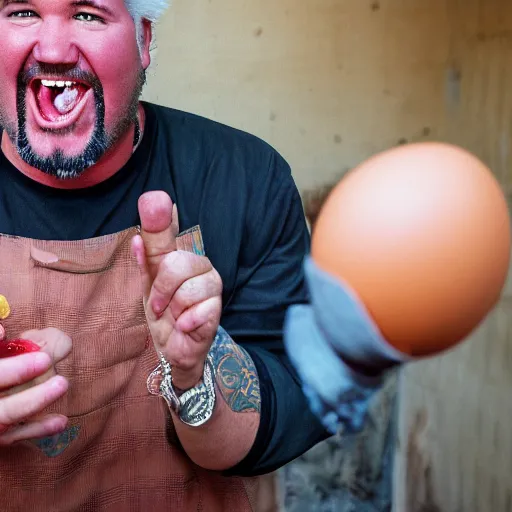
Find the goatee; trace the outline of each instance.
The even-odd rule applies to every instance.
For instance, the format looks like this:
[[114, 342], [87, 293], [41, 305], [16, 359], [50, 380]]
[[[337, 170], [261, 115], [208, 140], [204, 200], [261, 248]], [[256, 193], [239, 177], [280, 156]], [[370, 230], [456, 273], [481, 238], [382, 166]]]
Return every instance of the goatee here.
[[[100, 81], [93, 74], [77, 69], [70, 70], [60, 66], [36, 65], [18, 75], [17, 88], [17, 106], [18, 120], [17, 133], [13, 134], [12, 126], [4, 125], [7, 133], [15, 145], [20, 156], [27, 164], [49, 175], [62, 179], [73, 179], [78, 177], [86, 170], [98, 162], [105, 153], [123, 136], [134, 122], [137, 127], [137, 115], [139, 99], [146, 80], [145, 70], [141, 70], [137, 81], [125, 111], [120, 113], [114, 128], [107, 134], [105, 127], [105, 105], [103, 89]], [[32, 79], [42, 75], [62, 77], [62, 80], [77, 81], [90, 85], [93, 91], [95, 110], [95, 123], [91, 137], [83, 151], [79, 155], [67, 156], [59, 149], [48, 156], [40, 156], [31, 145], [27, 135], [26, 126], [26, 99], [27, 89]]]

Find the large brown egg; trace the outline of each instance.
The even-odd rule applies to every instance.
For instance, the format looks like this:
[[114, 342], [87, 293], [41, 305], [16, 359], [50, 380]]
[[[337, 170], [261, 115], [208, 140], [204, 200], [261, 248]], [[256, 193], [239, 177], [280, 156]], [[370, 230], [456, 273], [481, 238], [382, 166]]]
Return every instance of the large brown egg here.
[[462, 341], [482, 322], [498, 301], [507, 277], [511, 246], [509, 213], [503, 192], [490, 170], [475, 156], [458, 147], [440, 143], [418, 143], [391, 149], [369, 159], [347, 174], [330, 193], [317, 219], [312, 240], [312, 257], [319, 267], [349, 285], [362, 301], [387, 341], [403, 353], [417, 357], [436, 354]]

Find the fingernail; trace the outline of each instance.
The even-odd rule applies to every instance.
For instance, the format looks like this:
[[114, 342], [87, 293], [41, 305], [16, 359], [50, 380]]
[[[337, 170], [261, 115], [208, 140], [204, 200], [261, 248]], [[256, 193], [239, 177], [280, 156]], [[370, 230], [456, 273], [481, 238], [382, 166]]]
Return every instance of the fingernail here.
[[157, 299], [153, 301], [152, 308], [154, 313], [159, 316], [162, 314], [166, 307], [166, 302], [162, 299]]
[[67, 381], [64, 377], [58, 376], [56, 376], [51, 383], [51, 388], [60, 391], [67, 389], [68, 385]]
[[59, 434], [65, 431], [68, 424], [68, 418], [64, 417], [55, 417], [51, 423], [49, 435], [52, 435]]
[[67, 417], [63, 416], [60, 416], [56, 419], [58, 419], [58, 428], [61, 430], [65, 430], [66, 427], [69, 421]]
[[139, 266], [143, 265], [143, 257], [142, 250], [140, 246], [140, 242], [133, 247], [133, 253], [136, 259]]

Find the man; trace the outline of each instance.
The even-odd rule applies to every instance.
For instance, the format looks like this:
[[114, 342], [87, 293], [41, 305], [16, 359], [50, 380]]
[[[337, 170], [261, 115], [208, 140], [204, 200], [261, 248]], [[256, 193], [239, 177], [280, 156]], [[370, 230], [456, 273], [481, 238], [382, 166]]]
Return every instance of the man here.
[[254, 487], [250, 477], [275, 470], [330, 435], [309, 409], [299, 380], [284, 354], [282, 334], [287, 307], [308, 301], [301, 266], [310, 242], [299, 196], [287, 164], [270, 146], [247, 134], [192, 115], [138, 101], [150, 61], [152, 25], [164, 8], [160, 0], [0, 0], [0, 123], [3, 128], [0, 159], [0, 291], [11, 309], [2, 322], [7, 338], [22, 337], [40, 345], [40, 351], [0, 360], [0, 505], [2, 510], [179, 510], [237, 511], [252, 510]]

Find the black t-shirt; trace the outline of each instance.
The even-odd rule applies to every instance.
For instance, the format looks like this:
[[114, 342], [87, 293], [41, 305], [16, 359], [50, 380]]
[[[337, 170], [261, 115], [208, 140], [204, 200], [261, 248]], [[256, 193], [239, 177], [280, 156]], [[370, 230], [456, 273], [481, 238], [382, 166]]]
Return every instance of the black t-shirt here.
[[145, 133], [139, 146], [127, 164], [111, 178], [95, 186], [77, 190], [60, 190], [40, 184], [23, 175], [0, 153], [0, 233], [46, 240], [78, 240], [114, 233], [139, 224], [137, 201], [142, 193], [152, 190], [165, 190], [177, 205], [181, 231], [200, 224], [207, 255], [223, 280], [223, 309], [221, 324], [234, 339], [249, 351], [257, 367], [261, 383], [262, 407], [260, 427], [252, 451], [231, 473], [245, 475], [271, 471], [298, 456], [328, 435], [309, 410], [299, 382], [284, 353], [282, 333], [285, 312], [289, 305], [308, 301], [302, 266], [310, 241], [300, 198], [289, 167], [282, 157], [267, 144], [254, 136], [198, 116], [143, 102], [146, 115]]

